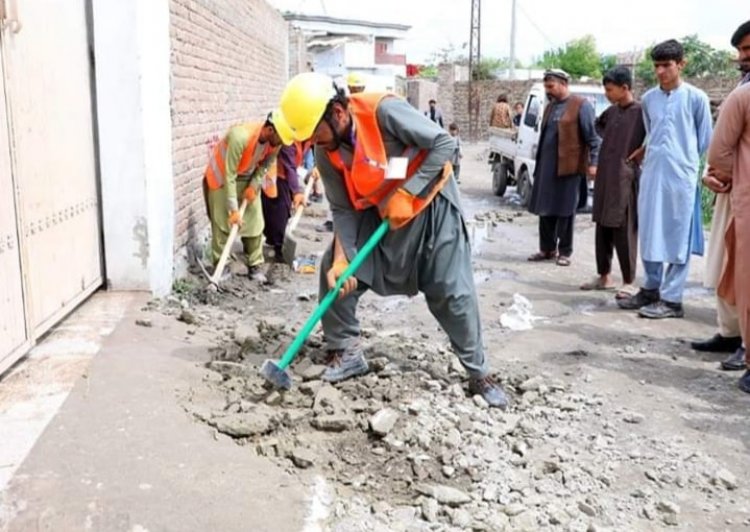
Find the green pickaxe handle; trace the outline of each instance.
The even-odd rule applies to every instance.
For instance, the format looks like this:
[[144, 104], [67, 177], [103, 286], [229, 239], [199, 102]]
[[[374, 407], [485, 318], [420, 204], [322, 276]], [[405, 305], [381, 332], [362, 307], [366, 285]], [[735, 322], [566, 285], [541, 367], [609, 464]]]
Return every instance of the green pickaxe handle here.
[[376, 231], [372, 234], [347, 267], [337, 281], [334, 287], [330, 289], [323, 299], [316, 308], [301, 330], [286, 351], [278, 364], [279, 369], [284, 370], [289, 366], [296, 356], [298, 352], [311, 333], [314, 328], [338, 296], [340, 290], [345, 282], [354, 274], [387, 232], [389, 228], [388, 220], [384, 220]]

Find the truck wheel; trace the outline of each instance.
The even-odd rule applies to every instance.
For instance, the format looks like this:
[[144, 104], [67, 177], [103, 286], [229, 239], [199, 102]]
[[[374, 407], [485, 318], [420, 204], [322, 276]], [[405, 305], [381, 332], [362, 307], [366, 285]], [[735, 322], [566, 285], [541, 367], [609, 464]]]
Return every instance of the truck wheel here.
[[521, 200], [521, 206], [527, 207], [530, 201], [531, 195], [532, 186], [529, 179], [529, 175], [527, 169], [524, 168], [520, 173], [518, 178], [517, 187], [517, 192]]
[[493, 173], [492, 188], [495, 195], [499, 197], [503, 197], [506, 191], [508, 183], [508, 176], [507, 165], [503, 162], [493, 164]]

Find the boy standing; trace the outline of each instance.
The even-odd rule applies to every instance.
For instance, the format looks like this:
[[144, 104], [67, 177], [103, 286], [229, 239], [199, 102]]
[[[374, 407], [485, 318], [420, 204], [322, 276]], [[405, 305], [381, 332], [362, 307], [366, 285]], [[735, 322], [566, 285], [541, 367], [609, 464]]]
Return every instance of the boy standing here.
[[635, 101], [632, 91], [632, 75], [629, 69], [623, 66], [617, 66], [606, 73], [603, 79], [606, 97], [613, 105], [601, 114], [596, 123], [597, 132], [602, 139], [594, 189], [593, 219], [596, 224], [595, 244], [598, 276], [581, 286], [581, 290], [607, 290], [615, 286], [610, 274], [612, 265], [613, 249], [616, 250], [622, 274], [623, 284], [617, 294], [618, 299], [630, 297], [635, 293], [633, 286], [636, 271], [637, 249], [637, 215], [638, 183], [640, 172], [641, 147], [646, 136], [641, 105]]

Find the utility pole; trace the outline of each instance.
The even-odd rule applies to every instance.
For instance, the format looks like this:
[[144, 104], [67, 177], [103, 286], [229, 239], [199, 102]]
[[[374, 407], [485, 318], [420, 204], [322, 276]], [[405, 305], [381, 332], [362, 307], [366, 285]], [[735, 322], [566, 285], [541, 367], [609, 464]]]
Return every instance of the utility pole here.
[[468, 85], [469, 89], [468, 99], [469, 137], [472, 140], [477, 140], [479, 116], [480, 100], [478, 92], [478, 86], [475, 82], [475, 71], [479, 66], [481, 56], [480, 52], [481, 0], [472, 0], [471, 11], [471, 24], [469, 46], [469, 81]]
[[517, 0], [512, 0], [511, 26], [510, 39], [510, 55], [509, 78], [511, 80], [515, 79], [516, 46], [516, 22], [517, 4]]

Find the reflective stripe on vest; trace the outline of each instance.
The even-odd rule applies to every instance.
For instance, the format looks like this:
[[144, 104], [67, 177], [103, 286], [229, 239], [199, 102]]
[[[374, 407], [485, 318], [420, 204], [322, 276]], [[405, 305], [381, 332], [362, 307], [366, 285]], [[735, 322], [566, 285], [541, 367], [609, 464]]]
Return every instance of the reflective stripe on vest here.
[[[347, 191], [351, 203], [356, 210], [363, 210], [376, 206], [382, 210], [393, 192], [404, 184], [419, 168], [428, 154], [428, 150], [419, 150], [409, 162], [405, 179], [385, 179], [388, 158], [377, 121], [377, 107], [384, 98], [396, 96], [388, 93], [361, 93], [350, 96], [350, 109], [356, 132], [356, 141], [351, 168], [349, 168], [343, 163], [338, 150], [328, 153], [331, 164], [344, 174]], [[403, 155], [407, 157], [414, 153], [415, 148], [408, 148]]]
[[[215, 147], [207, 165], [205, 172], [206, 179], [209, 189], [214, 190], [218, 189], [224, 186], [225, 182], [226, 166], [226, 159], [228, 148], [227, 139], [228, 133]], [[245, 128], [248, 132], [249, 139], [244, 149], [236, 171], [238, 175], [247, 173], [250, 167], [260, 135], [264, 123], [249, 123], [233, 127], [238, 127]], [[264, 160], [273, 149], [269, 150], [270, 145], [261, 157], [259, 162]]]

